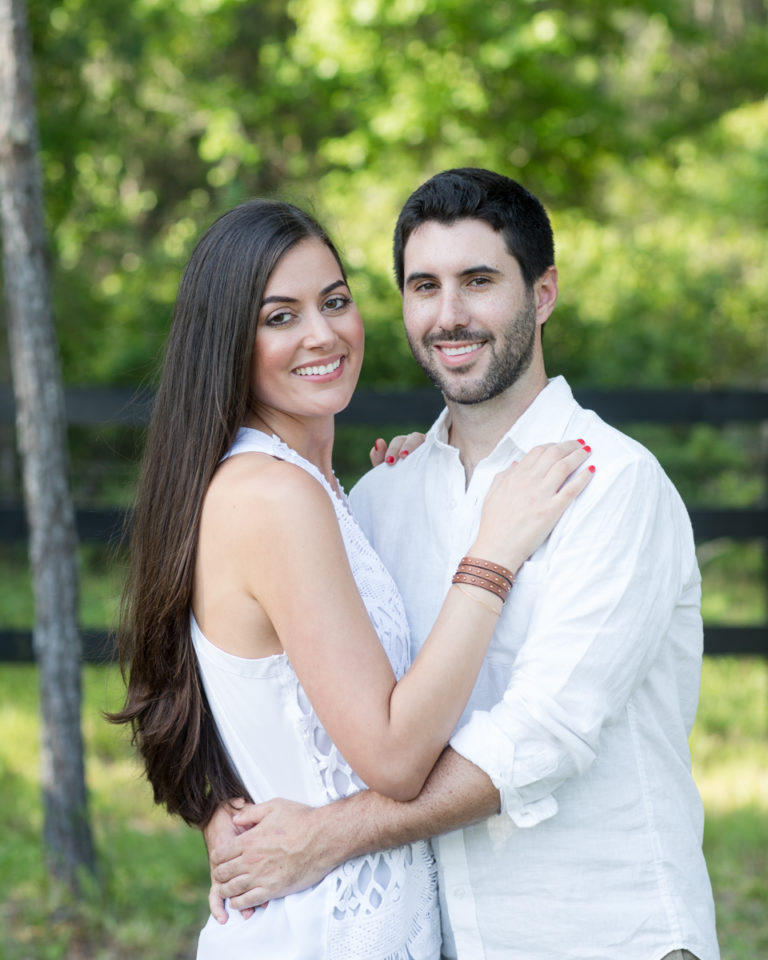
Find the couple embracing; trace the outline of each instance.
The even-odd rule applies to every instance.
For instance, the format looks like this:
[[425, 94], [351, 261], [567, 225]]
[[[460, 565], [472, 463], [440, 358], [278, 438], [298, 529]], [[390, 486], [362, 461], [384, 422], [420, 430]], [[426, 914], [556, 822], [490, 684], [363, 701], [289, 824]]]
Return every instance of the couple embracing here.
[[332, 470], [334, 416], [350, 402], [362, 363], [363, 329], [341, 259], [325, 231], [301, 209], [276, 201], [251, 200], [215, 221], [197, 245], [182, 278], [135, 507], [131, 565], [118, 639], [129, 683], [124, 709], [111, 719], [131, 723], [157, 801], [205, 831], [212, 865], [211, 916], [199, 939], [198, 959], [497, 960], [718, 960], [712, 896], [701, 848], [703, 809], [691, 775], [687, 739], [696, 712], [702, 651], [700, 581], [686, 509], [652, 454], [577, 404], [566, 381], [546, 374], [541, 332], [556, 304], [558, 284], [551, 224], [541, 203], [514, 180], [469, 167], [437, 174], [410, 195], [395, 227], [395, 269], [411, 351], [444, 395], [445, 409], [425, 437], [409, 437], [345, 496]]

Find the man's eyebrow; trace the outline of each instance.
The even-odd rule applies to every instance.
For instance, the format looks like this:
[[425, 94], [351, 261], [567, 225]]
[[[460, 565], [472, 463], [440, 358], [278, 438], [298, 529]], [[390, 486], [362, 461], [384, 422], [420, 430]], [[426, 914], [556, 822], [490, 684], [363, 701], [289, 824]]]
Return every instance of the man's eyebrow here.
[[480, 264], [481, 265], [472, 266], [465, 269], [460, 272], [459, 276], [466, 276], [478, 273], [488, 273], [498, 275], [501, 271], [488, 265]]
[[[296, 298], [288, 296], [274, 295], [264, 298], [261, 302], [261, 306], [271, 303], [295, 303], [299, 301]], [[340, 286], [348, 286], [342, 278], [331, 283], [320, 291], [320, 295], [323, 296]]]
[[[502, 271], [485, 264], [479, 264], [471, 266], [460, 271], [458, 276], [462, 277], [469, 276], [480, 273], [499, 275]], [[413, 272], [405, 280], [405, 285], [422, 280], [432, 280], [437, 278], [434, 274], [429, 273]]]
[[405, 281], [406, 284], [409, 284], [415, 281], [427, 279], [435, 279], [435, 275], [428, 273], [423, 273], [416, 272], [409, 274]]

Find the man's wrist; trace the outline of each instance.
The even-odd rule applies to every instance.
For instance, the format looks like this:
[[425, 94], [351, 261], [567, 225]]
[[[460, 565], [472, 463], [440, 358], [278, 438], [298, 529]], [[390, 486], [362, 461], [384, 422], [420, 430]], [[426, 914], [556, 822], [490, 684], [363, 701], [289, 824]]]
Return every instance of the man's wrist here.
[[499, 794], [486, 774], [472, 763], [448, 748], [438, 762], [422, 792], [415, 800], [403, 803], [367, 790], [313, 809], [306, 825], [310, 834], [305, 838], [312, 849], [313, 861], [327, 872], [349, 859], [424, 839], [478, 822], [499, 812]]
[[323, 864], [329, 871], [347, 860], [383, 849], [390, 845], [385, 840], [374, 810], [385, 798], [366, 790], [349, 797], [315, 808], [312, 818], [313, 845]]

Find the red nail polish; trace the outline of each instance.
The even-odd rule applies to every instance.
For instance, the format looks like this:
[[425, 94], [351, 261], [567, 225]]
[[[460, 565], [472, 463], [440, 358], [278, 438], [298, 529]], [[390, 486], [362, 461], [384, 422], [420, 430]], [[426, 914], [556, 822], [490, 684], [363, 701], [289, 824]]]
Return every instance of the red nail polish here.
[[387, 464], [388, 463], [391, 464], [395, 462], [395, 460], [393, 456], [389, 455], [385, 458]]
[[407, 450], [402, 450], [400, 453], [400, 457], [403, 458], [407, 457], [409, 455], [409, 451]]
[[596, 469], [594, 465], [591, 465], [587, 468], [589, 472], [594, 473]]
[[576, 443], [577, 442], [582, 445], [586, 444], [584, 443], [586, 442], [582, 439], [577, 439]]
[[591, 447], [587, 445], [583, 445], [583, 450], [588, 453], [591, 452]]

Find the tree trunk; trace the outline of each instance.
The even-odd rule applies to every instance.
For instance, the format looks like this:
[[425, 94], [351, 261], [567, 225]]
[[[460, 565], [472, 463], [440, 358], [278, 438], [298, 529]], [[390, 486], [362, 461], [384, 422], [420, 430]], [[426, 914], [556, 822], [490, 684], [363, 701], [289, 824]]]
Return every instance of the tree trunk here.
[[17, 435], [22, 467], [25, 501], [30, 534], [29, 549], [35, 596], [34, 646], [39, 668], [42, 718], [42, 777], [45, 846], [51, 872], [75, 890], [80, 869], [94, 869], [94, 852], [88, 817], [80, 714], [81, 698], [81, 649], [77, 621], [77, 544], [73, 508], [68, 486], [64, 405], [57, 345], [52, 321], [45, 253], [45, 235], [37, 130], [31, 76], [31, 53], [24, 0], [0, 0], [0, 221], [2, 225], [5, 303], [17, 415]]

